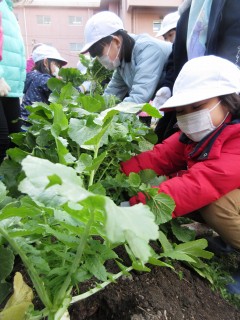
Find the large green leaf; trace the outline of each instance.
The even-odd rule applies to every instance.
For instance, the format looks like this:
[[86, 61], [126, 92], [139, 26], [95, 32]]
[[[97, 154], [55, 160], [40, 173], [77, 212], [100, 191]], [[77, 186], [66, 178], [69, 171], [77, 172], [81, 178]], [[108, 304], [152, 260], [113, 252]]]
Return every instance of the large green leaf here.
[[68, 120], [63, 110], [63, 106], [59, 104], [55, 104], [53, 102], [50, 106], [51, 108], [54, 112], [54, 117], [53, 124], [51, 130], [52, 133], [54, 137], [58, 137], [60, 133], [68, 128]]
[[147, 112], [149, 116], [151, 116], [155, 118], [161, 118], [162, 116], [160, 112], [154, 107], [148, 103], [147, 103], [143, 106], [142, 111]]
[[136, 205], [131, 207], [120, 207], [116, 206], [112, 200], [107, 198], [105, 207], [107, 216], [106, 227], [106, 234], [109, 240], [113, 243], [122, 243], [127, 242], [135, 256], [143, 263], [146, 263], [151, 255], [151, 251], [148, 243], [150, 239], [151, 240], [157, 239], [158, 235], [158, 227], [154, 221], [154, 216], [148, 207], [141, 204]]
[[131, 113], [135, 114], [140, 111], [144, 104], [138, 104], [131, 102], [122, 102], [113, 107], [105, 110], [101, 112], [99, 117], [100, 119], [104, 119], [108, 114], [109, 113], [113, 111], [118, 112]]
[[93, 122], [90, 123], [83, 119], [74, 119], [74, 118], [70, 120], [69, 127], [69, 132], [68, 130], [69, 137], [79, 145], [81, 146], [85, 144], [86, 141], [88, 141], [93, 138], [101, 131], [101, 127]]
[[[55, 207], [68, 201], [73, 201], [77, 202], [82, 200], [91, 195], [92, 194], [82, 187], [82, 180], [77, 175], [76, 171], [73, 169], [60, 164], [54, 164], [47, 160], [43, 159], [36, 158], [31, 156], [27, 156], [22, 162], [22, 166], [26, 176], [19, 184], [19, 190], [27, 194], [33, 198], [33, 199], [45, 204], [45, 205]], [[52, 185], [47, 188], [50, 182], [49, 177], [54, 175], [58, 176], [61, 180], [61, 183], [57, 183]]]
[[154, 196], [149, 200], [147, 200], [147, 203], [150, 207], [152, 211], [155, 215], [157, 224], [162, 224], [167, 222], [172, 219], [172, 211], [173, 213], [175, 207], [175, 203], [173, 199], [169, 196], [166, 194], [162, 193], [158, 193], [158, 194]]
[[[199, 239], [197, 240], [191, 241], [186, 243], [182, 243], [174, 246], [166, 246], [165, 245], [163, 254], [161, 254], [161, 256], [166, 257], [173, 259], [190, 262], [191, 263], [197, 263], [199, 257], [207, 259], [209, 259], [213, 257], [213, 253], [204, 250], [207, 246], [207, 240], [205, 239]], [[163, 235], [161, 235], [161, 240], [163, 239]]]

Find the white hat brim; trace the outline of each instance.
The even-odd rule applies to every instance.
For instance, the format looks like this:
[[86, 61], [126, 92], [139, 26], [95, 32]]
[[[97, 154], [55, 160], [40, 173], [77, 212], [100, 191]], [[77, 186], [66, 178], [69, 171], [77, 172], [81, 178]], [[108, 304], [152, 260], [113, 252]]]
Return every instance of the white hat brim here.
[[176, 25], [175, 23], [171, 25], [169, 25], [166, 27], [161, 29], [156, 35], [156, 37], [162, 36], [168, 32], [173, 29], [176, 29]]
[[82, 49], [81, 49], [80, 53], [83, 54], [89, 51], [90, 47], [100, 40], [102, 39], [100, 39], [95, 41], [87, 43], [86, 43]]
[[192, 104], [197, 102], [227, 94], [236, 93], [236, 88], [229, 88], [227, 91], [225, 88], [224, 93], [222, 89], [223, 88], [218, 87], [214, 88], [210, 88], [206, 91], [206, 87], [204, 88], [199, 88], [196, 93], [191, 90], [183, 90], [183, 92], [180, 92], [175, 94], [166, 101], [159, 109], [161, 111], [166, 111], [169, 109]]

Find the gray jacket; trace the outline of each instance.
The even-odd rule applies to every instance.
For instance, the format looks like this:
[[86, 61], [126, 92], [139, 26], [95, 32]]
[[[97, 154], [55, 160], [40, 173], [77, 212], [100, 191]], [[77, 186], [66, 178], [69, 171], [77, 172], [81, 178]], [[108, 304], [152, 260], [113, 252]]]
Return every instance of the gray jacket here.
[[105, 90], [104, 95], [114, 95], [116, 96], [125, 102], [143, 103], [148, 102], [152, 99], [158, 84], [168, 57], [172, 50], [172, 45], [171, 43], [155, 39], [147, 34], [133, 35], [129, 35], [135, 40], [135, 44], [133, 48], [131, 62], [127, 63], [123, 60], [120, 66], [114, 72], [111, 80]]

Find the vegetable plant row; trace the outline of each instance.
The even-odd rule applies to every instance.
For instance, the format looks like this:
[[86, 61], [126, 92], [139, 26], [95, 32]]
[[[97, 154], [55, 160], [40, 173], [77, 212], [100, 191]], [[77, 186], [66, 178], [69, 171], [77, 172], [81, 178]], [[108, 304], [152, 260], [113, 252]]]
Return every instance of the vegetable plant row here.
[[[50, 104], [36, 103], [28, 107], [30, 114], [28, 122], [23, 127], [23, 131], [12, 136], [15, 147], [8, 150], [6, 158], [0, 168], [1, 179], [0, 184], [0, 302], [6, 305], [0, 313], [0, 319], [47, 319], [52, 320], [67, 319], [69, 305], [86, 298], [102, 289], [123, 275], [129, 274], [131, 270], [150, 271], [152, 265], [173, 268], [172, 260], [177, 259], [186, 262], [204, 277], [206, 266], [201, 258], [208, 259], [213, 255], [205, 250], [207, 243], [204, 239], [194, 240], [193, 235], [182, 230], [176, 221], [172, 221], [171, 214], [174, 209], [174, 201], [167, 195], [157, 193], [157, 189], [151, 187], [159, 184], [166, 178], [157, 176], [150, 170], [145, 170], [139, 174], [132, 173], [128, 178], [120, 170], [119, 163], [142, 151], [150, 149], [157, 140], [154, 132], [139, 121], [136, 115], [140, 110], [144, 110], [154, 117], [160, 117], [159, 111], [149, 105], [139, 105], [127, 103], [119, 103], [115, 97], [103, 98], [101, 84], [106, 75], [97, 62], [93, 63], [83, 59], [88, 69], [87, 75], [82, 75], [75, 69], [61, 69], [62, 80], [51, 78], [48, 83], [52, 93], [49, 100]], [[147, 205], [139, 204], [132, 207], [121, 207], [120, 203], [140, 191], [149, 193], [150, 199]], [[28, 285], [20, 273], [13, 274], [16, 257], [20, 258], [28, 275]], [[76, 87], [89, 78], [93, 82], [92, 89], [89, 95], [80, 94]], [[126, 263], [117, 253], [116, 248], [121, 247], [125, 248], [131, 262]], [[42, 306], [41, 310], [34, 310], [33, 296], [40, 298]], [[115, 274], [106, 267], [109, 260], [113, 261], [119, 270]], [[93, 285], [83, 293], [80, 289], [80, 284], [90, 280]], [[13, 287], [14, 291], [11, 297], [7, 298]]]

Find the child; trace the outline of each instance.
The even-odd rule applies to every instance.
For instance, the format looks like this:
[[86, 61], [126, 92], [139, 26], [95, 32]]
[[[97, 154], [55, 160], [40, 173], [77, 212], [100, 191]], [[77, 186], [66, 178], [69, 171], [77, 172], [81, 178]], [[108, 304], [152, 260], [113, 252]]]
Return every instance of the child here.
[[156, 33], [156, 37], [163, 37], [164, 40], [169, 42], [174, 43], [176, 32], [177, 23], [180, 17], [178, 11], [167, 14], [165, 17], [164, 17], [161, 24], [161, 28], [157, 34]]
[[[114, 70], [112, 77], [105, 90], [103, 95], [115, 95], [121, 100], [125, 102], [145, 103], [151, 100], [154, 95], [163, 72], [164, 66], [172, 49], [172, 45], [168, 42], [158, 40], [146, 34], [134, 35], [136, 34], [129, 34], [124, 29], [123, 22], [117, 15], [112, 12], [106, 11], [102, 11], [92, 16], [87, 23], [84, 31], [86, 43], [81, 52], [82, 53], [90, 52], [91, 57], [96, 57], [105, 68], [110, 70]], [[150, 122], [148, 118], [146, 122], [142, 119], [146, 123]]]
[[[152, 169], [159, 175], [169, 176], [184, 169], [182, 174], [169, 179], [158, 186], [159, 191], [167, 194], [174, 199], [176, 206], [172, 214], [173, 218], [186, 215], [197, 211], [206, 223], [217, 232], [224, 241], [236, 249], [240, 250], [240, 147], [240, 71], [236, 65], [225, 59], [214, 56], [203, 56], [191, 60], [186, 63], [179, 74], [173, 88], [173, 96], [163, 104], [160, 110], [169, 111], [176, 110], [177, 123], [180, 130], [153, 148], [153, 150], [144, 152], [121, 164], [122, 171], [128, 175], [132, 172], [138, 172], [144, 169]], [[144, 194], [140, 193], [129, 200], [131, 205], [141, 202], [146, 203]]]
[[31, 54], [26, 61], [26, 71], [27, 73], [31, 71], [32, 71], [32, 70], [34, 66], [34, 62], [32, 56], [33, 51], [38, 47], [44, 44], [40, 43], [38, 43], [34, 45], [32, 49], [32, 53]]
[[60, 68], [68, 63], [63, 57], [61, 57], [59, 53], [54, 47], [43, 44], [39, 46], [33, 51], [32, 56], [35, 65], [32, 72], [27, 73], [24, 90], [24, 95], [23, 100], [21, 106], [21, 117], [26, 121], [28, 117], [28, 112], [25, 108], [25, 106], [30, 105], [35, 102], [41, 102], [48, 103], [48, 99], [51, 92], [47, 85], [48, 80], [53, 76], [57, 77]]

